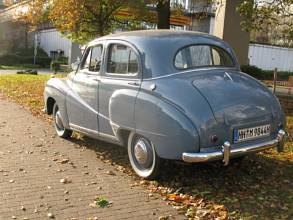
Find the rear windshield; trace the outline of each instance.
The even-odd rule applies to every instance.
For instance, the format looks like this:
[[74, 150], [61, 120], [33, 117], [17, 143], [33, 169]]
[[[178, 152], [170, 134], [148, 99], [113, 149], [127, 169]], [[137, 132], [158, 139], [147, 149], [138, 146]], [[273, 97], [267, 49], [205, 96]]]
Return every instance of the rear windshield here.
[[187, 69], [199, 67], [219, 66], [228, 67], [233, 67], [234, 63], [230, 55], [223, 49], [222, 48], [210, 45], [192, 45], [185, 47], [177, 52], [175, 59], [175, 67], [178, 69]]

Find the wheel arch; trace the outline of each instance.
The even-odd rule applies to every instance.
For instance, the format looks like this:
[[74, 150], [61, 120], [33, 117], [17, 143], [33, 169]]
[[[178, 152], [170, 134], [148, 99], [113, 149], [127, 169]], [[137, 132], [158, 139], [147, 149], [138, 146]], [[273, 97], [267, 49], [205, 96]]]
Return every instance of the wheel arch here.
[[118, 129], [116, 133], [117, 138], [118, 138], [121, 143], [123, 147], [127, 147], [128, 143], [129, 137], [132, 131], [130, 129], [122, 128], [120, 129]]
[[55, 103], [57, 103], [62, 117], [62, 121], [64, 125], [65, 128], [69, 129], [69, 123], [66, 105], [66, 101], [67, 91], [69, 90], [65, 80], [58, 79], [56, 78], [51, 78], [46, 85], [44, 92], [45, 101], [45, 109], [47, 114], [50, 115], [53, 113], [53, 107]]
[[50, 97], [48, 97], [46, 101], [46, 112], [48, 115], [52, 115], [53, 113], [53, 109], [54, 105], [56, 102], [54, 98]]

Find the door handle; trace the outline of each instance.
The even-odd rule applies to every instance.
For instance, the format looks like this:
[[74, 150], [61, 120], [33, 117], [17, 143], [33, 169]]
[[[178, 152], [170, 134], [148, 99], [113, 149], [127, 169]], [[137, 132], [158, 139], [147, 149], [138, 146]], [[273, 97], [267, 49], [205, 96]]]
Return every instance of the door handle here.
[[136, 86], [138, 86], [141, 85], [137, 82], [128, 82], [129, 85]]
[[92, 80], [97, 82], [101, 82], [101, 80], [96, 78], [93, 78]]

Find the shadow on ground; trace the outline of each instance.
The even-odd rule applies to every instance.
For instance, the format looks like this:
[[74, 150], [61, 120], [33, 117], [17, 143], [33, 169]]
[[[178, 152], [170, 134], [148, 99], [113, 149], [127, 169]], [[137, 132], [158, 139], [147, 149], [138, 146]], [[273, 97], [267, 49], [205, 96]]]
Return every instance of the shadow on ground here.
[[[235, 162], [226, 167], [219, 162], [204, 164], [184, 165], [178, 162], [168, 161], [164, 163], [161, 176], [157, 181], [151, 181], [158, 187], [166, 188], [171, 193], [175, 192], [202, 198], [206, 201], [219, 204], [225, 205], [228, 210], [230, 217], [240, 218], [238, 217], [269, 219], [289, 219], [293, 214], [293, 203], [293, 184], [292, 180], [293, 172], [292, 153], [289, 153], [289, 158], [281, 159], [275, 157], [275, 152], [273, 150], [255, 155], [249, 155], [240, 162]], [[72, 138], [71, 141], [82, 146], [89, 148], [95, 151], [98, 158], [103, 160], [111, 165], [120, 167], [119, 170], [131, 175], [134, 179], [139, 180], [132, 171], [128, 159], [127, 152], [125, 148], [94, 140], [84, 136], [80, 138]]]

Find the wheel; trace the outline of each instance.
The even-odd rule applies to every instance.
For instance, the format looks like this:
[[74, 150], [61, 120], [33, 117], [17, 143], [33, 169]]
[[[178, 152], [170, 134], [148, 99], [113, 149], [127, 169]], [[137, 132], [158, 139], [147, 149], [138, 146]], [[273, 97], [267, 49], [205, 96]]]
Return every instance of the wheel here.
[[160, 164], [161, 160], [157, 155], [153, 144], [146, 138], [142, 136], [132, 133], [129, 135], [128, 142], [128, 154], [131, 165], [136, 174], [143, 178], [148, 179], [153, 179], [157, 177], [159, 173]]
[[61, 114], [58, 107], [57, 103], [55, 103], [53, 109], [53, 116], [54, 126], [57, 133], [59, 137], [66, 138], [67, 138], [71, 137], [72, 133], [72, 130], [66, 129], [63, 125]]

